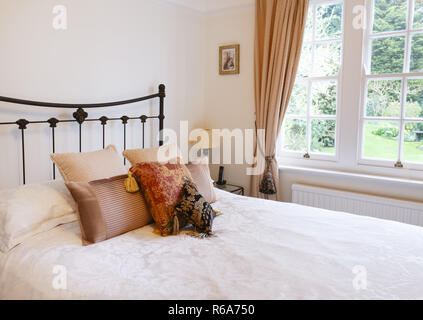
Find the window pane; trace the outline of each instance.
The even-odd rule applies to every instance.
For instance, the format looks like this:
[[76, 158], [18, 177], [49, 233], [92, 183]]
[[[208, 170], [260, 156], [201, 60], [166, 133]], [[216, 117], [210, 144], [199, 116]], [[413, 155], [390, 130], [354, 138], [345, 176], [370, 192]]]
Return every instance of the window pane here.
[[313, 32], [313, 6], [309, 6], [308, 14], [305, 28], [304, 35], [304, 40], [302, 41], [310, 41], [312, 40]]
[[405, 161], [416, 162], [423, 162], [423, 121], [418, 123], [406, 123], [405, 125], [404, 140], [403, 157]]
[[336, 81], [317, 81], [312, 83], [312, 114], [317, 115], [336, 115], [337, 99], [337, 88]]
[[414, 18], [413, 26], [415, 29], [419, 28], [423, 28], [423, 0], [415, 0]]
[[371, 117], [401, 117], [401, 106], [400, 102], [401, 100], [400, 96], [401, 92], [401, 80], [372, 80], [368, 82], [368, 90], [366, 112], [366, 116]]
[[389, 160], [397, 160], [398, 156], [398, 152], [399, 142], [398, 144], [399, 128], [398, 123], [391, 122], [377, 121], [366, 121], [364, 127], [364, 158], [373, 158]]
[[305, 116], [307, 112], [307, 82], [298, 82], [294, 85], [287, 112], [288, 115], [303, 115]]
[[338, 38], [341, 36], [342, 28], [342, 3], [335, 3], [337, 4], [323, 5], [317, 6], [316, 15], [316, 38], [321, 39]]
[[407, 0], [374, 0], [374, 20], [373, 31], [374, 33], [390, 31], [406, 30]]
[[410, 68], [410, 72], [423, 72], [423, 34], [417, 34], [413, 36], [412, 37], [411, 55]]
[[304, 45], [301, 52], [301, 56], [297, 73], [297, 77], [305, 77], [311, 75], [312, 65], [312, 46], [310, 45]]
[[306, 121], [297, 119], [286, 118], [284, 122], [284, 126], [283, 131], [284, 134], [283, 139], [283, 149], [293, 151], [306, 151]]
[[416, 118], [423, 117], [423, 79], [409, 79], [407, 82], [407, 96], [406, 113], [406, 117], [411, 118]]
[[395, 37], [379, 38], [372, 40], [372, 49], [371, 68], [372, 74], [403, 73], [404, 53], [405, 36], [397, 36]]
[[338, 74], [340, 68], [341, 52], [341, 41], [336, 41], [328, 43], [320, 44], [316, 44], [315, 51], [314, 71], [313, 74], [315, 76], [333, 76]]
[[330, 154], [335, 154], [335, 143], [336, 121], [334, 120], [313, 119], [311, 124], [312, 128], [311, 145], [311, 152], [325, 153]]

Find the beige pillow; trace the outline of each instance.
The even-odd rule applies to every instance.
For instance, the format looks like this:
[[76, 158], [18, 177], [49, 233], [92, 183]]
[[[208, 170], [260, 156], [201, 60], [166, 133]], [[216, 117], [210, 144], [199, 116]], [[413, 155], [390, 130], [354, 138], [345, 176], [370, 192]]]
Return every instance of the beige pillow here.
[[194, 163], [190, 163], [186, 166], [190, 172], [193, 180], [198, 189], [198, 192], [204, 197], [207, 202], [212, 203], [216, 201], [216, 195], [214, 190], [213, 181], [211, 178], [207, 158], [205, 158], [198, 162]]
[[126, 172], [123, 162], [118, 153], [115, 146], [111, 145], [102, 150], [92, 152], [80, 153], [51, 154], [51, 158], [58, 168], [65, 182], [73, 181], [78, 182], [87, 182], [95, 180], [102, 179], [125, 174]]
[[175, 159], [179, 159], [179, 153], [178, 148], [176, 144], [168, 144], [170, 145], [160, 146], [162, 147], [143, 149], [135, 149], [127, 150], [123, 151], [123, 156], [130, 162], [132, 166], [136, 165], [137, 163], [150, 162], [154, 162], [165, 163], [172, 162], [171, 160]]
[[84, 245], [103, 241], [142, 227], [152, 222], [152, 217], [148, 210], [143, 196], [140, 192], [134, 193], [127, 193], [123, 182], [127, 178], [127, 174], [116, 177], [88, 182], [68, 182], [66, 185], [77, 203], [77, 208]]

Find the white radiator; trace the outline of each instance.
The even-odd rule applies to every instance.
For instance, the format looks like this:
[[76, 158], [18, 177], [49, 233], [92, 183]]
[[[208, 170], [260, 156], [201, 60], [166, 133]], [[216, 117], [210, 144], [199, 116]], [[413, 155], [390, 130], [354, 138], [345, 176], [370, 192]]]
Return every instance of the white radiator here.
[[332, 210], [385, 219], [392, 220], [414, 225], [423, 226], [423, 203], [408, 201], [394, 199], [357, 193], [342, 191], [325, 188], [297, 184], [292, 185], [292, 202], [303, 205]]

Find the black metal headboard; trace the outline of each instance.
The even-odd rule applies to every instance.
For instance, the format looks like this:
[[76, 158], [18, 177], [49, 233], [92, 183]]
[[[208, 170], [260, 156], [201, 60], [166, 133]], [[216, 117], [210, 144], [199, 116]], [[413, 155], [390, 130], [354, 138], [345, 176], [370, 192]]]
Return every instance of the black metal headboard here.
[[[79, 152], [82, 152], [82, 124], [85, 122], [100, 122], [102, 126], [102, 130], [103, 148], [105, 148], [105, 127], [108, 121], [121, 121], [123, 125], [124, 138], [123, 145], [126, 151], [126, 127], [129, 120], [140, 119], [142, 124], [142, 147], [145, 148], [145, 124], [148, 119], [159, 119], [159, 145], [163, 146], [164, 111], [165, 85], [160, 83], [158, 93], [146, 96], [128, 100], [113, 102], [90, 104], [71, 104], [48, 102], [41, 102], [24, 100], [0, 96], [0, 101], [16, 104], [40, 107], [61, 108], [70, 108], [77, 109], [73, 114], [73, 119], [61, 120], [53, 117], [45, 121], [32, 121], [25, 119], [20, 119], [15, 122], [0, 122], [0, 125], [17, 125], [19, 130], [21, 130], [22, 162], [23, 184], [26, 184], [25, 149], [25, 131], [29, 124], [49, 124], [52, 132], [52, 152], [55, 153], [55, 129], [59, 123], [66, 123], [77, 122], [79, 125]], [[160, 104], [159, 114], [156, 116], [150, 116], [142, 115], [138, 117], [129, 117], [125, 115], [119, 118], [110, 118], [103, 116], [97, 119], [92, 119], [88, 118], [88, 113], [83, 109], [92, 108], [100, 108], [131, 104], [157, 98], [159, 98]], [[55, 171], [55, 166], [53, 163], [53, 180], [56, 176]]]

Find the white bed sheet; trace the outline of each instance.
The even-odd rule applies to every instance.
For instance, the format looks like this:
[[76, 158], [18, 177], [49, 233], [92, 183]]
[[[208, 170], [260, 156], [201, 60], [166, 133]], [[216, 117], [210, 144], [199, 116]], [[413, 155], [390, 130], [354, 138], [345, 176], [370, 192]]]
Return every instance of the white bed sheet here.
[[[90, 246], [82, 246], [78, 223], [66, 224], [36, 236], [13, 249], [7, 254], [0, 254], [0, 299], [211, 299], [408, 299], [423, 298], [423, 228], [394, 222], [289, 204], [243, 197], [216, 190], [218, 200], [213, 207], [222, 210], [223, 214], [215, 219], [214, 228], [216, 237], [207, 239], [199, 239], [184, 235], [163, 238], [152, 233], [155, 228], [151, 225], [110, 240]], [[57, 274], [53, 273], [55, 265], [64, 266], [67, 271], [67, 290], [54, 290], [52, 283]], [[353, 270], [367, 273], [367, 288], [359, 290], [353, 286], [356, 275]]]

